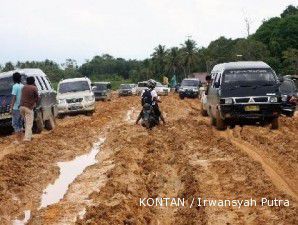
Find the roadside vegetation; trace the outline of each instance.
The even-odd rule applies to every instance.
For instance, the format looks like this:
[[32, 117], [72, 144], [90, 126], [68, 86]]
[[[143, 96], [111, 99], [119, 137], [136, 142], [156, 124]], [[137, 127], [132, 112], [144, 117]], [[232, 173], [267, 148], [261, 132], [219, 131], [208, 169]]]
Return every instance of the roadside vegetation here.
[[90, 78], [94, 81], [103, 81], [107, 80], [111, 81], [114, 88], [120, 83], [131, 82], [153, 78], [160, 81], [164, 75], [170, 78], [175, 74], [179, 81], [188, 75], [193, 72], [209, 72], [214, 65], [222, 62], [244, 60], [262, 60], [269, 64], [277, 73], [282, 75], [293, 74], [298, 74], [298, 7], [289, 5], [279, 17], [274, 17], [264, 21], [254, 34], [249, 35], [245, 38], [232, 39], [224, 37], [220, 37], [210, 43], [208, 47], [202, 47], [194, 40], [188, 39], [179, 46], [169, 48], [161, 44], [156, 47], [150, 57], [144, 60], [135, 60], [119, 58], [106, 54], [94, 56], [91, 60], [87, 60], [80, 67], [74, 59], [68, 59], [61, 65], [51, 60], [18, 62], [15, 64], [8, 62], [4, 65], [0, 66], [0, 70], [7, 71], [17, 68], [40, 68], [46, 73], [54, 84], [65, 78], [74, 77], [85, 76]]

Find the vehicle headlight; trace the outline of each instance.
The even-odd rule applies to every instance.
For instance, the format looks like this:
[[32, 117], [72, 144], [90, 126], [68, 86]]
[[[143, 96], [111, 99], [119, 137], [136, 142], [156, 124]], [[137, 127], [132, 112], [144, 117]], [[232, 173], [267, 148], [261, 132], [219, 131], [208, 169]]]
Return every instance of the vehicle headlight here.
[[93, 95], [91, 96], [85, 96], [84, 99], [86, 101], [93, 101], [94, 100], [94, 96]]
[[282, 101], [285, 102], [287, 101], [288, 96], [286, 95], [282, 95]]
[[198, 92], [198, 88], [194, 88], [193, 90], [194, 92]]
[[278, 102], [278, 98], [274, 96], [270, 97], [270, 102], [273, 103], [277, 103]]
[[220, 100], [222, 101], [221, 102], [224, 104], [233, 104], [233, 98], [224, 98]]
[[58, 104], [66, 104], [66, 99], [58, 99]]

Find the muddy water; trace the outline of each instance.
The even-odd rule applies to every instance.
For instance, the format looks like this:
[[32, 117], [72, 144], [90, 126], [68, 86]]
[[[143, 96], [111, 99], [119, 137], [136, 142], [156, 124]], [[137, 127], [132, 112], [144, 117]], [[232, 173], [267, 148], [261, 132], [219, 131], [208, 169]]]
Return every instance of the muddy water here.
[[85, 168], [96, 163], [97, 162], [96, 158], [95, 158], [99, 151], [101, 146], [105, 139], [101, 137], [97, 144], [96, 142], [90, 152], [87, 154], [76, 157], [74, 160], [66, 162], [59, 162], [58, 165], [60, 169], [60, 174], [58, 178], [53, 185], [51, 184], [45, 189], [41, 199], [41, 203], [40, 208], [43, 208], [55, 203], [59, 202], [59, 200], [63, 198], [64, 194], [67, 192], [69, 184], [71, 184], [75, 179], [75, 178], [83, 172]]
[[13, 221], [12, 222], [13, 225], [25, 225], [29, 220], [31, 215], [31, 211], [30, 210], [26, 210], [25, 212], [24, 210], [24, 219], [21, 220], [17, 219]]

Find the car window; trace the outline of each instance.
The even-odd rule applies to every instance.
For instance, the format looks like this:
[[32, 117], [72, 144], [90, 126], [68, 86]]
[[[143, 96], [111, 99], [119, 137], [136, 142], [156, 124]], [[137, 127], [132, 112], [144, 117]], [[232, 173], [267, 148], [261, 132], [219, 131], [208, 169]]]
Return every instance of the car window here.
[[87, 81], [75, 81], [71, 82], [66, 82], [60, 83], [58, 90], [58, 92], [64, 94], [62, 93], [75, 92], [86, 91], [90, 90], [90, 87]]
[[39, 90], [44, 90], [44, 88], [41, 83], [41, 81], [40, 81], [38, 76], [35, 76], [35, 84]]
[[44, 78], [45, 77], [41, 77], [42, 82], [46, 90], [50, 90], [50, 89]]

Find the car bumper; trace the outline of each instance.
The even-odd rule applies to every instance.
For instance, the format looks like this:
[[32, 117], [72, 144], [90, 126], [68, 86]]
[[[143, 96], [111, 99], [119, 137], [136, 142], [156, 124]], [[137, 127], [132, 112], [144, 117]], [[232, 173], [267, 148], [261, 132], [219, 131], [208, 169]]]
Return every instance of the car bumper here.
[[190, 91], [186, 91], [188, 92], [179, 92], [180, 96], [187, 97], [198, 97], [198, 92]]
[[94, 111], [95, 109], [95, 101], [91, 102], [89, 102], [77, 104], [60, 104], [57, 106], [58, 112], [58, 114], [64, 114], [78, 112], [83, 112]]
[[131, 92], [119, 92], [118, 95], [121, 96], [131, 96], [134, 94]]
[[279, 116], [281, 112], [281, 105], [277, 103], [278, 104], [261, 104], [253, 105], [254, 106], [258, 106], [260, 110], [254, 111], [247, 111], [245, 107], [248, 106], [252, 106], [252, 105], [242, 104], [224, 105], [220, 105], [220, 113], [222, 118], [228, 120], [241, 120], [245, 119], [254, 120], [263, 120], [275, 118]]

